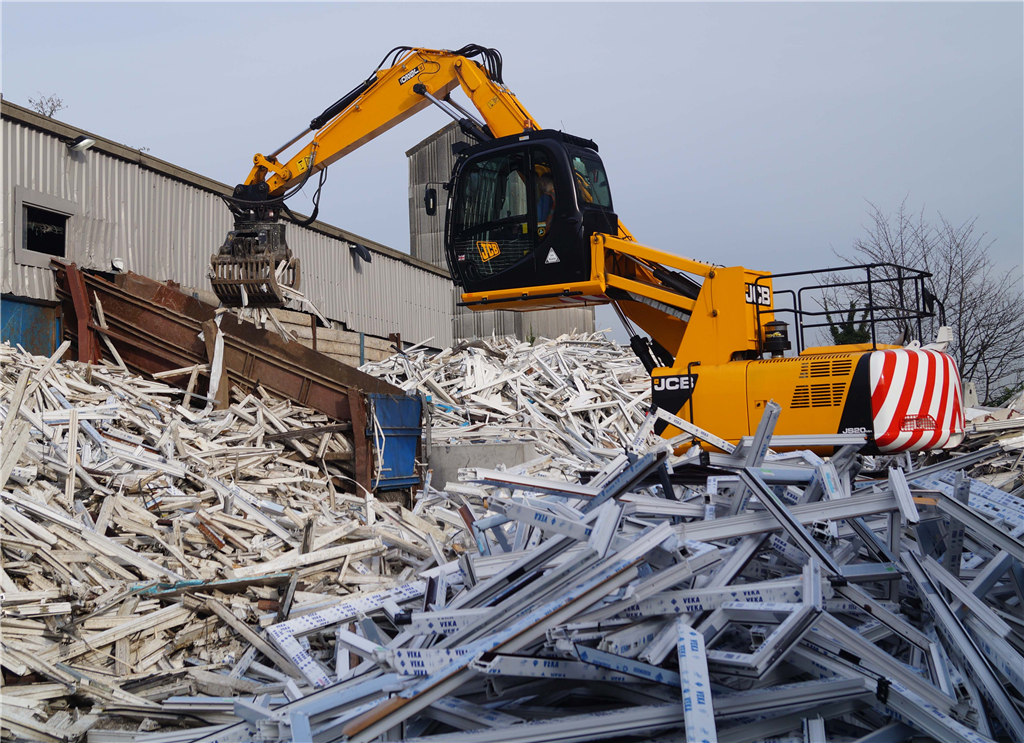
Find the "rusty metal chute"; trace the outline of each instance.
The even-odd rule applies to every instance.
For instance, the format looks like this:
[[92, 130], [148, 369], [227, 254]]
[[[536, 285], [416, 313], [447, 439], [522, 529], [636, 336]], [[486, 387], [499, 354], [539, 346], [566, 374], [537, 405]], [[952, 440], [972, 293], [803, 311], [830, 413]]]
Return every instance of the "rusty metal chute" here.
[[[79, 270], [76, 265], [54, 260], [56, 287], [65, 315], [65, 335], [71, 340], [80, 361], [98, 362], [101, 357], [100, 331], [111, 340], [129, 369], [150, 374], [212, 361], [216, 309], [171, 285], [129, 272], [115, 276], [113, 281]], [[223, 367], [229, 381], [247, 393], [260, 386], [273, 393], [309, 407], [339, 421], [351, 421], [354, 441], [356, 481], [369, 490], [371, 486], [373, 448], [366, 436], [366, 396], [372, 394], [403, 396], [401, 389], [270, 331], [263, 330], [228, 313], [221, 317], [219, 328], [224, 338]], [[96, 300], [102, 305], [106, 328], [101, 327], [93, 317]], [[228, 385], [223, 385], [216, 401], [226, 407]]]

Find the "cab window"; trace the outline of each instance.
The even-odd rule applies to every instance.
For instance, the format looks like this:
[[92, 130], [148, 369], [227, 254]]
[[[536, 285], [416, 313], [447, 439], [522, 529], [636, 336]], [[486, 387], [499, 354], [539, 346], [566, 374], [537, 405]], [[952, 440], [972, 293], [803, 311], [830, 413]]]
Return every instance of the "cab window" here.
[[458, 260], [471, 279], [480, 279], [499, 273], [527, 256], [535, 248], [535, 238], [531, 232], [531, 198], [532, 186], [526, 151], [502, 153], [468, 163], [459, 179], [454, 226], [454, 243]]
[[571, 164], [578, 195], [582, 205], [591, 205], [611, 209], [612, 203], [606, 175], [601, 161], [597, 158], [584, 155], [571, 155]]
[[460, 209], [457, 218], [457, 230], [462, 232], [484, 229], [487, 224], [512, 220], [527, 221], [527, 172], [524, 153], [505, 153], [499, 156], [470, 163], [467, 167], [468, 172], [461, 178], [459, 200]]

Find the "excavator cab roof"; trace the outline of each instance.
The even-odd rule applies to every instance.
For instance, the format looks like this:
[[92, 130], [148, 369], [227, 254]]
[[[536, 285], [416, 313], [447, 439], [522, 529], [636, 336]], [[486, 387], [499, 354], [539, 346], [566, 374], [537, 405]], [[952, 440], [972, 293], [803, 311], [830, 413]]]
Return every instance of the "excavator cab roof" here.
[[576, 147], [593, 150], [595, 152], [599, 151], [598, 145], [592, 140], [567, 133], [563, 131], [550, 129], [542, 129], [523, 132], [478, 143], [463, 149], [457, 154], [461, 156], [471, 156], [481, 151], [525, 141], [552, 140]]

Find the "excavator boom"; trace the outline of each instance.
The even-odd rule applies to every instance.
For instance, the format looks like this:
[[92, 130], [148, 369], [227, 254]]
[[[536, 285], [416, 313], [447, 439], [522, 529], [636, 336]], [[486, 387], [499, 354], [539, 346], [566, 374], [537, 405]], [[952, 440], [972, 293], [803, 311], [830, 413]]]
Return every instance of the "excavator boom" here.
[[[300, 265], [286, 244], [284, 218], [305, 225], [315, 220], [326, 169], [333, 163], [427, 107], [435, 105], [457, 120], [466, 133], [481, 141], [540, 128], [534, 119], [502, 82], [501, 56], [496, 50], [471, 45], [455, 51], [399, 47], [388, 53], [380, 66], [366, 80], [310, 121], [310, 126], [268, 155], [257, 153], [247, 178], [226, 201], [235, 218], [234, 228], [211, 262], [210, 278], [213, 290], [225, 306], [283, 307], [289, 289], [298, 289]], [[316, 174], [321, 174], [314, 200], [314, 212], [308, 220], [298, 220], [285, 203]], [[459, 87], [479, 112], [479, 119], [453, 101], [448, 95]], [[298, 144], [298, 149], [286, 158], [283, 153]]]

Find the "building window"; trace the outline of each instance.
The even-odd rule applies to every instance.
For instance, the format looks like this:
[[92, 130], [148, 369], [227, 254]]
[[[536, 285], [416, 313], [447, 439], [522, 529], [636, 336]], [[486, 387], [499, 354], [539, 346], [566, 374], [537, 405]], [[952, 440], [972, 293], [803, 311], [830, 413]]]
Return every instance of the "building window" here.
[[15, 190], [15, 260], [17, 264], [40, 267], [48, 267], [51, 258], [69, 258], [73, 256], [72, 225], [78, 207], [72, 202], [18, 186]]
[[23, 225], [24, 223], [23, 246], [25, 250], [62, 258], [66, 256], [66, 239], [68, 215], [24, 204]]

